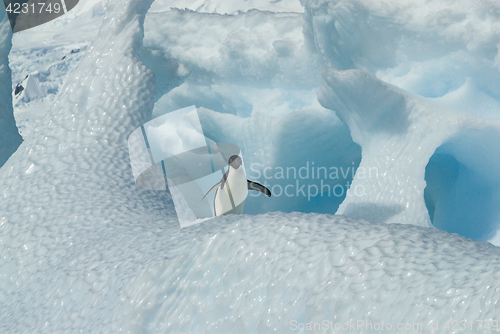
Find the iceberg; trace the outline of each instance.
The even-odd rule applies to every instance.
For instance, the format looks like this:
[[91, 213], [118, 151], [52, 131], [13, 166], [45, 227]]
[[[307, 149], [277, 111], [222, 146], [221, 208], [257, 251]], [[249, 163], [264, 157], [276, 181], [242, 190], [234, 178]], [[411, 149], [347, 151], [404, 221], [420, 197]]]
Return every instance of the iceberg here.
[[[380, 8], [366, 1], [303, 1], [304, 15], [251, 11], [228, 15], [175, 10], [162, 14], [146, 15], [152, 0], [109, 0], [100, 30], [60, 89], [54, 103], [0, 170], [0, 331], [7, 333], [41, 332], [54, 333], [180, 333], [229, 332], [248, 333], [333, 332], [369, 333], [416, 332], [447, 333], [458, 322], [469, 332], [498, 332], [500, 285], [500, 251], [495, 242], [498, 191], [498, 123], [481, 110], [464, 112], [477, 96], [487, 96], [482, 105], [490, 116], [495, 113], [495, 77], [496, 51], [488, 47], [498, 29], [486, 35], [474, 32], [483, 26], [474, 20], [469, 34], [455, 34], [466, 41], [472, 55], [481, 59], [473, 65], [490, 74], [480, 83], [477, 73], [461, 85], [460, 80], [428, 87], [428, 94], [419, 89], [436, 77], [416, 67], [405, 72], [404, 54], [414, 49], [397, 48], [396, 42], [368, 57], [379, 45], [369, 44], [365, 55], [357, 48], [370, 38], [346, 40], [369, 32], [369, 24], [387, 22], [396, 17], [407, 39], [422, 29], [406, 1]], [[344, 178], [365, 191], [351, 197], [307, 199], [296, 196], [260, 207], [259, 198], [249, 198], [248, 214], [223, 216], [181, 230], [171, 193], [137, 188], [128, 148], [128, 137], [145, 122], [196, 102], [204, 135], [215, 142], [231, 142], [241, 147], [249, 177], [260, 172], [263, 179], [272, 171], [274, 185], [287, 186], [278, 167], [321, 166], [351, 168]], [[479, 233], [470, 236], [490, 242], [475, 241], [431, 226], [447, 229], [462, 216], [461, 207], [481, 220], [462, 220], [460, 233], [472, 232], [467, 222], [474, 221]], [[462, 0], [451, 13], [444, 11], [429, 20], [439, 26], [461, 18], [470, 3]], [[483, 1], [473, 11], [495, 27], [495, 5]], [[440, 57], [448, 64], [449, 48], [418, 55], [427, 69]], [[95, 2], [79, 5], [68, 14], [51, 22], [55, 25], [66, 21]], [[213, 29], [202, 41], [198, 24]], [[11, 80], [1, 95], [11, 100]], [[187, 130], [183, 134], [194, 143], [199, 137]], [[185, 51], [200, 46], [199, 58]], [[7, 129], [15, 130], [14, 118], [10, 118]], [[341, 37], [326, 32], [334, 26]], [[376, 177], [369, 177], [371, 167], [377, 167]], [[467, 201], [481, 205], [467, 208]], [[7, 69], [5, 56], [1, 68]]]

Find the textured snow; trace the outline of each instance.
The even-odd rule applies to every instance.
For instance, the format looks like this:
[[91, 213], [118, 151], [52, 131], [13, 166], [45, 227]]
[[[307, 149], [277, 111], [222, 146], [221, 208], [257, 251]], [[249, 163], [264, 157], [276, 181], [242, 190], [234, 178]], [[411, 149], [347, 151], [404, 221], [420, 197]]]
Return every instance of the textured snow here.
[[[492, 332], [493, 328], [477, 328], [477, 320], [499, 320], [499, 248], [429, 227], [431, 214], [437, 227], [447, 229], [459, 227], [457, 232], [497, 244], [499, 184], [499, 126], [496, 114], [496, 51], [486, 46], [495, 41], [495, 20], [472, 20], [470, 34], [455, 35], [467, 41], [462, 51], [474, 59], [470, 79], [453, 79], [441, 89], [429, 85], [429, 94], [413, 87], [424, 87], [437, 77], [418, 69], [440, 60], [453, 65], [451, 47], [411, 61], [421, 62], [399, 81], [392, 70], [406, 67], [405, 53], [412, 54], [415, 48], [390, 49], [366, 58], [376, 49], [367, 36], [359, 45], [344, 44], [347, 38], [326, 42], [327, 31], [341, 22], [376, 24], [393, 20], [405, 25], [408, 39], [422, 29], [424, 45], [436, 45], [426, 38], [443, 27], [443, 20], [463, 16], [444, 11], [439, 18], [421, 8], [415, 13], [437, 24], [419, 24], [406, 3], [381, 8], [366, 2], [304, 2], [306, 24], [297, 13], [248, 12], [229, 15], [174, 10], [146, 15], [150, 0], [110, 0], [104, 20], [100, 3], [92, 1], [74, 12], [86, 17], [63, 18], [47, 23], [65, 28], [59, 39], [48, 38], [42, 53], [47, 68], [75, 48], [75, 44], [64, 45], [79, 26], [90, 20], [80, 37], [84, 51], [66, 65], [61, 76], [45, 76], [57, 89], [53, 102], [0, 171], [0, 306], [0, 333], [74, 333], [78, 332], [173, 333], [221, 332], [256, 333], [291, 333], [291, 323], [368, 321], [374, 323], [440, 324], [435, 333]], [[263, 214], [221, 217], [180, 230], [169, 192], [144, 191], [135, 186], [127, 148], [127, 136], [153, 116], [197, 103], [203, 128], [214, 142], [231, 142], [241, 147], [250, 179], [252, 162], [264, 167], [297, 166], [314, 161], [319, 166], [359, 167], [351, 187], [364, 186], [364, 196], [306, 199], [299, 197], [247, 198], [246, 212], [289, 211]], [[443, 326], [452, 319], [474, 325], [470, 331], [448, 330]], [[480, 2], [473, 13], [483, 10], [484, 17], [495, 16], [495, 3]], [[362, 178], [361, 168], [377, 167], [379, 178]], [[13, 60], [19, 63], [30, 38], [25, 35]], [[10, 78], [1, 95], [11, 99]], [[343, 213], [349, 217], [293, 212]], [[468, 8], [465, 1], [452, 8], [461, 13]], [[354, 36], [363, 36], [372, 30], [362, 26]], [[360, 328], [345, 332], [362, 333], [378, 332]], [[459, 172], [441, 174], [440, 165]], [[273, 185], [287, 186], [286, 181], [273, 179]], [[385, 57], [395, 52], [401, 63]], [[371, 45], [365, 54], [355, 47]], [[91, 29], [103, 21], [98, 35]], [[346, 57], [334, 58], [343, 47]], [[40, 37], [50, 34], [38, 26]], [[10, 46], [9, 34], [1, 47]], [[393, 35], [374, 29], [391, 40]], [[320, 71], [324, 63], [334, 68]], [[479, 83], [481, 73], [489, 74]], [[478, 107], [467, 112], [467, 105]]]

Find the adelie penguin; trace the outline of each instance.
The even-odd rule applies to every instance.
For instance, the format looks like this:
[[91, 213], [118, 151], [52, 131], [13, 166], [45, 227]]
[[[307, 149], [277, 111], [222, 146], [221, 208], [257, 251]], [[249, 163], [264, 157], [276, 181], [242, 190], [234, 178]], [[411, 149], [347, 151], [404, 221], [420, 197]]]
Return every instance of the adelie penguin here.
[[256, 190], [261, 192], [271, 198], [271, 193], [269, 189], [262, 185], [253, 181], [247, 180], [245, 172], [242, 166], [242, 160], [238, 155], [234, 155], [229, 158], [227, 171], [223, 176], [220, 182], [214, 185], [205, 195], [202, 200], [212, 191], [216, 190], [214, 201], [214, 215], [217, 216], [228, 214], [241, 214], [243, 211], [244, 202], [247, 196], [249, 190]]

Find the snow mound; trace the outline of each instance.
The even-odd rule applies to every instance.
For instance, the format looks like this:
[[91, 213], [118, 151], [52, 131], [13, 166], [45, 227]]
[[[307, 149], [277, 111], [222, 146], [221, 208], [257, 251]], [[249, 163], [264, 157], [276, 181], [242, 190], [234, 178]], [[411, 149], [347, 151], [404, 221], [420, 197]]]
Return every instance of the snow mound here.
[[462, 319], [470, 325], [480, 319], [498, 319], [500, 312], [495, 303], [500, 296], [499, 249], [487, 243], [478, 243], [434, 229], [394, 224], [375, 224], [336, 216], [294, 213], [290, 214], [275, 213], [258, 216], [242, 216], [236, 220], [231, 217], [215, 220], [191, 230], [197, 237], [190, 245], [189, 252], [144, 267], [130, 289], [130, 307], [134, 309], [128, 320], [135, 332], [181, 333], [192, 332], [291, 333], [298, 323], [321, 323], [326, 320], [330, 327], [322, 327], [317, 333], [328, 333], [333, 331], [335, 324], [354, 323], [359, 326], [346, 332], [353, 333], [373, 333], [366, 324], [384, 323], [392, 325], [394, 330], [400, 324], [420, 326], [423, 330], [415, 332], [428, 332], [431, 324], [438, 325], [437, 333], [446, 333], [445, 324], [453, 319]]
[[[0, 240], [1, 258], [0, 263], [2, 304], [11, 306], [0, 314], [2, 332], [18, 333], [27, 331], [66, 332], [81, 329], [89, 333], [105, 329], [109, 332], [116, 332], [116, 322], [111, 325], [122, 285], [109, 284], [107, 278], [117, 279], [133, 268], [123, 266], [121, 274], [111, 268], [118, 262], [116, 245], [128, 243], [130, 251], [135, 248], [133, 240], [107, 240], [120, 231], [120, 225], [128, 230], [138, 221], [159, 222], [173, 209], [165, 209], [165, 195], [156, 196], [135, 188], [128, 160], [127, 135], [150, 117], [154, 99], [154, 76], [140, 61], [138, 55], [141, 45], [143, 20], [149, 4], [143, 1], [117, 1], [110, 5], [113, 15], [106, 18], [99, 36], [85, 57], [63, 87], [57, 100], [38, 125], [0, 171]], [[95, 272], [99, 270], [100, 263], [106, 267], [103, 286], [97, 286]], [[90, 312], [93, 303], [97, 303], [106, 311]], [[135, 258], [132, 250], [127, 256]], [[93, 293], [90, 286], [96, 282]]]

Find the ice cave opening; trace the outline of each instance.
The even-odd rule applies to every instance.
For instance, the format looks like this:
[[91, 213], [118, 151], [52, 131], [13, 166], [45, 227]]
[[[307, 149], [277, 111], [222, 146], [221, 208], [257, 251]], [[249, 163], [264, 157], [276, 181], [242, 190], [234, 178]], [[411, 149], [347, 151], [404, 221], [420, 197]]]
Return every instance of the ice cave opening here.
[[500, 150], [500, 137], [497, 129], [492, 127], [480, 129], [463, 131], [449, 139], [437, 148], [427, 164], [425, 172], [425, 180], [427, 185], [424, 191], [424, 199], [433, 226], [450, 233], [455, 233], [477, 241], [493, 241], [500, 226], [500, 166], [495, 158]]

